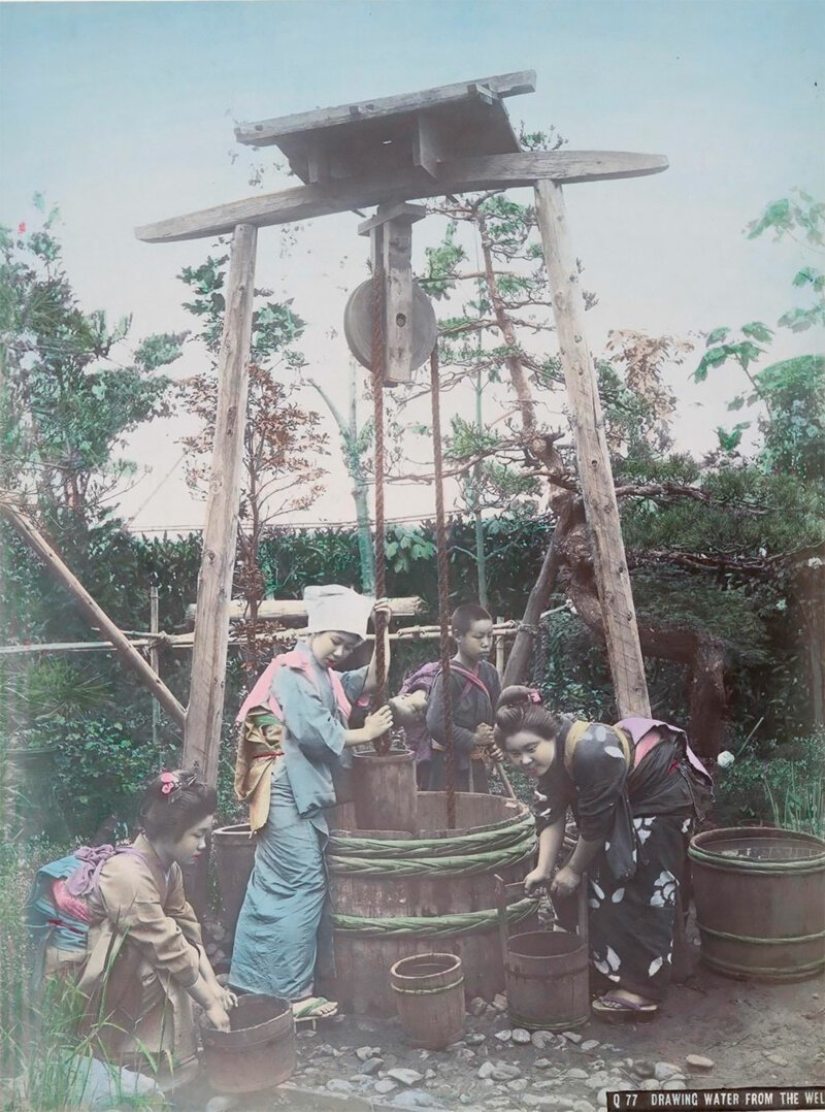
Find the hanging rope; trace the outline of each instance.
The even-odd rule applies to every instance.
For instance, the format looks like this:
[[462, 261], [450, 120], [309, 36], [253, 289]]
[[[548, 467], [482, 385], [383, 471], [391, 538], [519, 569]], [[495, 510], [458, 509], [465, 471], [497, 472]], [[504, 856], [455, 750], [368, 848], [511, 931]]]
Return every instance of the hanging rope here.
[[[383, 392], [384, 386], [384, 336], [382, 323], [384, 312], [384, 270], [376, 259], [372, 282], [372, 384], [374, 416], [375, 559], [375, 589], [377, 598], [386, 598], [386, 578], [384, 481], [385, 477]], [[374, 618], [375, 636], [375, 655], [377, 686], [374, 698], [374, 705], [379, 708], [387, 703], [387, 675], [384, 634], [387, 623], [383, 614], [376, 614]], [[388, 733], [373, 741], [375, 752], [382, 756], [389, 751], [392, 736]]]
[[453, 714], [449, 638], [449, 575], [443, 487], [444, 477], [440, 408], [439, 369], [437, 345], [430, 356], [432, 415], [432, 426], [436, 504], [436, 526], [441, 672], [443, 691], [444, 728], [447, 772], [446, 783], [447, 807], [447, 826], [451, 829], [456, 827], [456, 767], [453, 728]]

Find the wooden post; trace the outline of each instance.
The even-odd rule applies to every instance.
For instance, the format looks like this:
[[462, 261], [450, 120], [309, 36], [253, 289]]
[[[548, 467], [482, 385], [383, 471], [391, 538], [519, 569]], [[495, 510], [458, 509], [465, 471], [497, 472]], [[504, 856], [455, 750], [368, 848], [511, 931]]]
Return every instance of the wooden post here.
[[108, 638], [114, 649], [139, 680], [161, 704], [177, 725], [183, 726], [185, 715], [184, 708], [162, 682], [155, 672], [117, 626], [99, 606], [42, 535], [20, 511], [8, 501], [0, 501], [0, 508], [27, 544], [45, 563], [50, 572], [71, 594], [91, 625], [98, 627]]
[[[159, 634], [159, 594], [157, 585], [153, 585], [150, 589], [150, 633]], [[158, 701], [153, 701], [152, 708], [152, 735], [153, 749], [157, 751], [160, 723]], [[155, 643], [150, 649], [149, 660], [152, 670], [159, 675], [159, 653]]]
[[248, 389], [248, 362], [251, 337], [257, 233], [256, 227], [243, 223], [235, 227], [226, 292], [226, 306], [219, 366], [219, 386], [212, 469], [203, 539], [203, 551], [199, 577], [190, 692], [185, 723], [183, 765], [198, 769], [200, 777], [212, 786], [216, 785], [224, 700], [229, 624], [229, 607], [234, 569]]
[[602, 613], [610, 668], [620, 716], [651, 714], [634, 606], [594, 367], [585, 337], [584, 308], [576, 260], [568, 235], [562, 187], [552, 180], [539, 180], [535, 187], [538, 220], [550, 284], [563, 367], [574, 424], [579, 473], [590, 536], [596, 582]]

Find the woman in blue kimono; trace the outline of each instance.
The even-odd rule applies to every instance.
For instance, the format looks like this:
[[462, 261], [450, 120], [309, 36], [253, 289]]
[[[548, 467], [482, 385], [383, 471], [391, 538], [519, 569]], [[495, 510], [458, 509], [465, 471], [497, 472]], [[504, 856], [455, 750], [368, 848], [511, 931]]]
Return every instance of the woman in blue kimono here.
[[[333, 671], [364, 640], [370, 613], [390, 611], [384, 599], [377, 603], [341, 586], [307, 587], [304, 594], [308, 615], [308, 628], [294, 650], [273, 660], [241, 708], [240, 719], [252, 708], [266, 705], [283, 725], [283, 748], [263, 755], [271, 767], [265, 783], [269, 799], [265, 822], [258, 832], [254, 866], [236, 929], [229, 983], [236, 989], [291, 999], [296, 1020], [326, 1018], [337, 1014], [337, 1004], [315, 994], [315, 979], [332, 973], [332, 929], [324, 852], [329, 834], [326, 811], [336, 803], [332, 771], [352, 763], [348, 748], [380, 738], [393, 725], [390, 709], [386, 706], [369, 715], [360, 729], [347, 729], [350, 705], [376, 688], [375, 657], [367, 667], [347, 672]], [[385, 641], [385, 659], [389, 665], [389, 641]]]

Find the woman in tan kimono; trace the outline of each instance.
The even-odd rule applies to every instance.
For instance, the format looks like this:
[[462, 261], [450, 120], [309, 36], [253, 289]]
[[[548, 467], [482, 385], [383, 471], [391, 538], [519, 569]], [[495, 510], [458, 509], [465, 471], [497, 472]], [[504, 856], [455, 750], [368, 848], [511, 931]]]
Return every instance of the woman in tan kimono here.
[[[40, 900], [51, 904], [57, 918], [45, 920], [52, 933], [45, 938], [44, 973], [63, 973], [72, 966], [79, 991], [87, 998], [86, 1033], [93, 1033], [106, 1060], [151, 1073], [151, 1058], [157, 1062], [160, 1073], [173, 1073], [177, 1083], [195, 1071], [197, 1043], [192, 1003], [198, 1002], [215, 1028], [229, 1030], [228, 1010], [236, 999], [218, 983], [203, 947], [200, 926], [184, 894], [182, 867], [192, 864], [205, 845], [216, 807], [216, 793], [188, 772], [164, 772], [147, 787], [141, 810], [143, 831], [130, 846], [87, 848], [40, 871]], [[86, 923], [85, 946], [68, 953], [60, 941], [73, 928], [78, 935]]]

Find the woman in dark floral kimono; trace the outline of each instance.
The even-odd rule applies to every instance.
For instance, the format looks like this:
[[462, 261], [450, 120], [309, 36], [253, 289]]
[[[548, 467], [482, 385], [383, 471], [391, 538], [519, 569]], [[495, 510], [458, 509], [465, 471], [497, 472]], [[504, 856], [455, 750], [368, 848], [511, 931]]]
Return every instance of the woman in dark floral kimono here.
[[[653, 1017], [670, 980], [678, 897], [686, 861], [686, 851], [699, 811], [709, 799], [710, 777], [691, 750], [682, 730], [659, 721], [629, 717], [613, 726], [559, 718], [541, 705], [539, 693], [524, 687], [505, 688], [496, 707], [496, 740], [514, 764], [536, 779], [535, 806], [539, 849], [536, 866], [524, 880], [528, 891], [553, 877], [549, 890], [562, 923], [570, 922], [572, 901], [565, 899], [575, 892], [585, 871], [589, 876], [590, 954], [595, 986], [604, 986], [592, 1009], [605, 1017]], [[564, 866], [554, 871], [562, 845], [568, 806], [572, 808], [579, 830], [578, 843]]]

